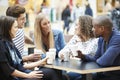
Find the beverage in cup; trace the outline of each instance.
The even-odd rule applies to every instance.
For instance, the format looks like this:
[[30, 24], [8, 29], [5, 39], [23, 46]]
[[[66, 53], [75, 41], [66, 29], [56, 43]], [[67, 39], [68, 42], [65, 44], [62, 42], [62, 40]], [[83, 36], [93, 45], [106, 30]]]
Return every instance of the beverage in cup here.
[[70, 53], [69, 49], [65, 49], [62, 51], [61, 52], [63, 56], [64, 57], [60, 59], [63, 61], [69, 61], [70, 59]]
[[34, 54], [41, 54], [39, 55], [43, 54], [42, 50], [38, 49], [34, 49]]
[[46, 52], [46, 56], [48, 57], [47, 62], [47, 64], [53, 64], [54, 59], [53, 55], [54, 57], [54, 52]]
[[34, 54], [36, 54], [40, 56], [41, 56], [41, 60], [42, 58], [43, 53], [42, 50], [38, 49], [34, 49]]
[[[34, 50], [34, 54], [36, 54], [42, 56], [43, 53], [42, 50], [38, 49], [35, 48]], [[39, 70], [39, 68], [37, 67], [35, 67], [34, 70]], [[41, 59], [41, 58], [40, 57], [40, 59]]]
[[64, 55], [64, 61], [69, 61], [70, 59], [70, 55], [68, 51], [65, 51], [63, 55]]
[[75, 56], [73, 57], [78, 56], [77, 49], [78, 51], [78, 45], [71, 45], [70, 47], [69, 45], [70, 51], [71, 49], [72, 55]]
[[49, 52], [53, 52], [54, 56], [53, 54], [53, 57], [55, 61], [56, 53], [56, 49], [55, 48], [51, 48], [50, 47]]
[[34, 48], [36, 47], [29, 47], [28, 50], [28, 55], [31, 54], [35, 53], [34, 52]]

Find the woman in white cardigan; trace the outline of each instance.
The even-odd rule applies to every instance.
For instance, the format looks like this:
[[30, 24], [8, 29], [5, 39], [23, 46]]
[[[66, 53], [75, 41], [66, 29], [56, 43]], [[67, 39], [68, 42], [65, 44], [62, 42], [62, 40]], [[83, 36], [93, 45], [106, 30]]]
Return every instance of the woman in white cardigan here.
[[[93, 25], [92, 27], [92, 17], [91, 17], [87, 15], [83, 16], [80, 16], [77, 22], [75, 30], [75, 34], [65, 47], [59, 52], [59, 58], [63, 60], [65, 60], [65, 54], [69, 53], [70, 55], [71, 53], [72, 57], [76, 57], [77, 56], [76, 52], [77, 54], [77, 50], [81, 51], [81, 53], [85, 54], [94, 55], [97, 49], [98, 43], [98, 39], [94, 37], [94, 35], [92, 29]], [[70, 80], [75, 80], [76, 78], [81, 76], [81, 75], [76, 73], [70, 72], [68, 74], [70, 78]]]

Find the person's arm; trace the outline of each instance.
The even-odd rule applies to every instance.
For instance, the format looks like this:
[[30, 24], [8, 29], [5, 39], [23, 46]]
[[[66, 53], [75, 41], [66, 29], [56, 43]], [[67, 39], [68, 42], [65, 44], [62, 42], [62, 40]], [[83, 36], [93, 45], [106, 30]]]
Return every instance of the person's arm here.
[[108, 49], [106, 51], [102, 56], [98, 58], [96, 62], [102, 66], [108, 66], [115, 65], [114, 62], [120, 54], [120, 41], [118, 41], [114, 40], [110, 45]]
[[42, 57], [38, 54], [33, 54], [35, 53], [28, 55], [22, 57], [23, 62], [31, 61], [35, 61], [40, 59]]
[[[117, 65], [118, 62], [119, 62], [120, 48], [120, 40], [119, 35], [114, 37], [110, 40], [110, 41], [108, 45], [108, 47], [106, 51], [105, 52], [101, 57], [97, 58], [96, 62], [100, 65], [102, 66], [106, 66]], [[115, 62], [116, 60], [117, 62], [117, 63]], [[118, 59], [118, 60], [117, 61], [117, 59]]]
[[28, 74], [17, 70], [9, 65], [7, 62], [1, 62], [0, 65], [2, 70], [5, 75], [10, 76], [11, 75], [12, 76], [24, 78], [42, 78], [43, 74], [39, 74], [42, 72], [40, 71], [35, 71], [28, 73]]
[[61, 57], [62, 56], [64, 51], [66, 50], [70, 51], [70, 50], [69, 46], [77, 44], [78, 37], [75, 35], [74, 35], [65, 46], [63, 49], [59, 51], [58, 56]]
[[23, 36], [25, 37], [25, 43], [30, 44], [34, 44], [33, 40], [29, 37], [27, 35]]
[[42, 71], [33, 71], [27, 74], [27, 73], [22, 72], [15, 69], [13, 73], [10, 75], [23, 78], [42, 78], [42, 75], [43, 77]]
[[10, 74], [13, 73], [15, 69], [12, 67], [6, 62], [0, 62], [0, 67], [3, 72], [3, 74], [7, 75], [8, 76], [12, 75]]
[[31, 61], [30, 60], [29, 55], [24, 56], [22, 58], [23, 62]]
[[103, 39], [100, 38], [98, 42], [98, 47], [96, 53], [95, 51], [95, 56], [92, 56], [88, 54], [89, 55], [85, 55], [80, 51], [78, 49], [78, 56], [77, 57], [82, 59], [84, 61], [95, 61], [100, 57], [101, 53], [101, 48], [103, 40]]
[[28, 63], [29, 64], [24, 64], [24, 66], [23, 67], [27, 69], [30, 69], [36, 67], [41, 66], [45, 64], [46, 64], [46, 62], [48, 58], [44, 58], [44, 59], [34, 62]]
[[78, 45], [78, 49], [83, 53], [81, 54], [87, 55], [88, 54], [94, 56], [94, 54], [95, 54], [98, 47], [98, 40], [99, 39], [96, 38], [88, 40], [86, 44], [82, 44], [82, 43], [81, 41]]

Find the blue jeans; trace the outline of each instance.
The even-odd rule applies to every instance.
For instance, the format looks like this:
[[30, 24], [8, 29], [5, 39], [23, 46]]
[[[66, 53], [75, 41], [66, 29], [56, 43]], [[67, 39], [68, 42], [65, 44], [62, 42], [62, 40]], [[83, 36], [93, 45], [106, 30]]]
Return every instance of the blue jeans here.
[[68, 77], [69, 75], [70, 80], [76, 80], [82, 78], [81, 74], [72, 72], [67, 73]]

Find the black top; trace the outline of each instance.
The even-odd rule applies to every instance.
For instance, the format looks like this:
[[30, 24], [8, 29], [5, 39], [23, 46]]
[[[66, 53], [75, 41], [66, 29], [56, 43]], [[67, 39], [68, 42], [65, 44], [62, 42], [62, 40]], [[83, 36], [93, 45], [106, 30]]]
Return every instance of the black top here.
[[[24, 67], [23, 69], [23, 65], [22, 58], [19, 52], [15, 46], [10, 42], [8, 41], [0, 40], [0, 80], [18, 80], [14, 78], [16, 77], [11, 76], [11, 73], [13, 73], [15, 69], [20, 70], [18, 71], [26, 72], [27, 73], [31, 71], [25, 69]], [[21, 59], [21, 62], [20, 63], [16, 63], [13, 59], [10, 52], [11, 52], [11, 50], [15, 51], [15, 53], [18, 57], [17, 58]], [[7, 42], [8, 45], [6, 45]], [[9, 46], [10, 48], [11, 49], [8, 48]]]

